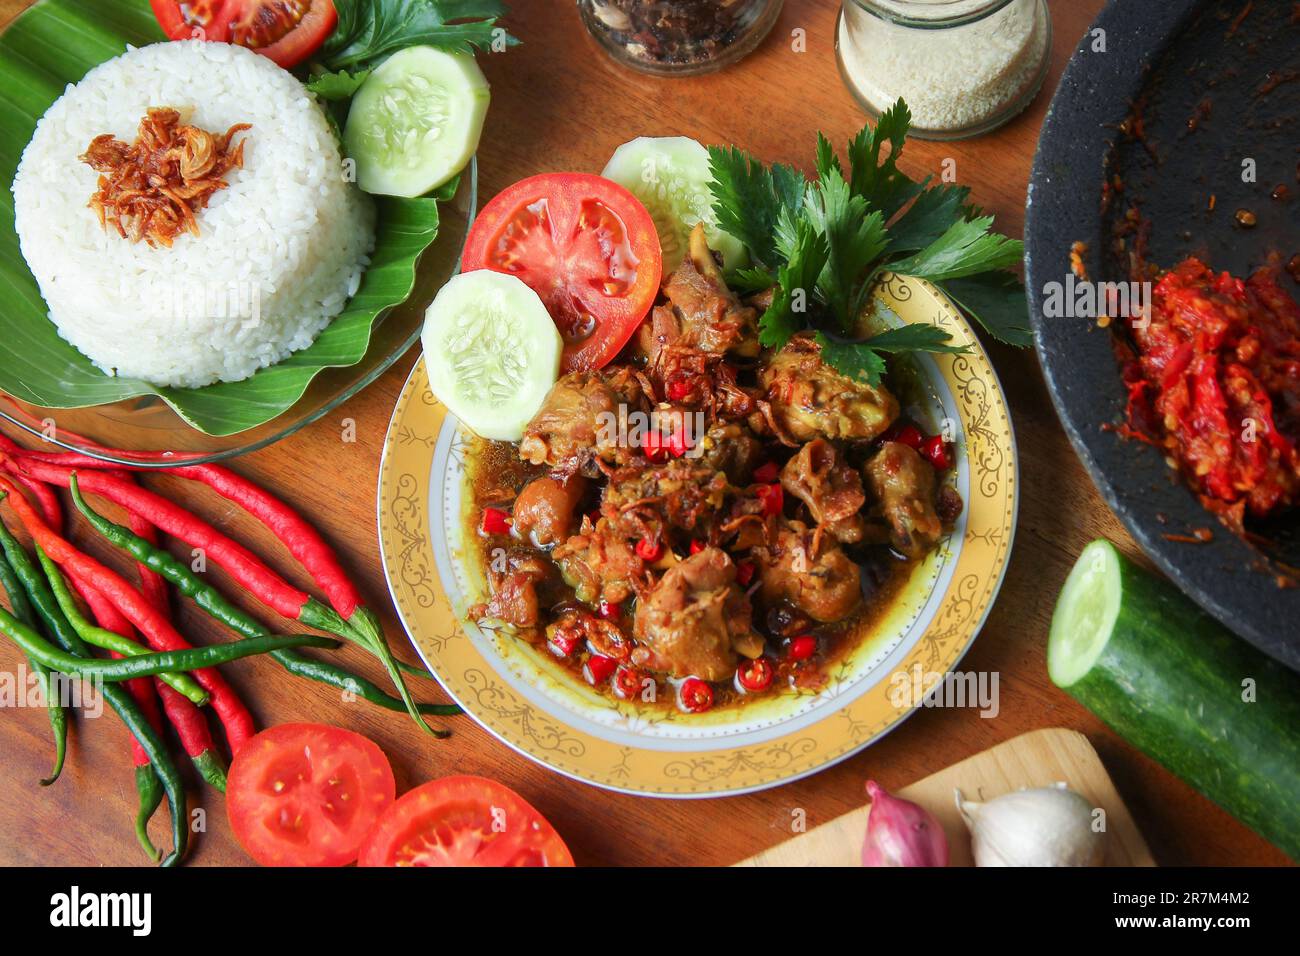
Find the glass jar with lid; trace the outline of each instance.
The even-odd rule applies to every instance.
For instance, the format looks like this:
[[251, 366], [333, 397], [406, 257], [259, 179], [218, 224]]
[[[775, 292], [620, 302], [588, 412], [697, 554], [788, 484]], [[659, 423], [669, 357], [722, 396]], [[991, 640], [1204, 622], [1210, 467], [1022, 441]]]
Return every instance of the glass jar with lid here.
[[844, 0], [837, 32], [837, 58], [846, 85], [866, 110], [876, 116], [903, 97], [912, 115], [912, 134], [923, 138], [954, 139], [985, 133], [1015, 116], [1036, 96], [1048, 71], [1052, 24], [1046, 0]]
[[663, 75], [692, 75], [712, 71], [739, 60], [758, 46], [777, 20], [784, 0], [577, 0], [583, 21], [596, 40], [618, 61], [641, 71]]

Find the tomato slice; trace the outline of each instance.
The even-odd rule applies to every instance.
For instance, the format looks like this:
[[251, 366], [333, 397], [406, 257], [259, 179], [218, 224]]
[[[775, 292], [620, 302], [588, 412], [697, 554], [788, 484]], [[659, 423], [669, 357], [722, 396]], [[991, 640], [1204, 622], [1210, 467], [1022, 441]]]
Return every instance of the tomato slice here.
[[198, 39], [239, 44], [268, 57], [286, 69], [296, 66], [320, 48], [337, 25], [337, 12], [332, 0], [149, 0], [164, 34], [173, 40]]
[[470, 231], [462, 259], [463, 272], [484, 268], [515, 275], [540, 295], [565, 340], [561, 372], [602, 368], [616, 356], [652, 307], [659, 289], [663, 262], [657, 232], [650, 214], [632, 193], [612, 181], [590, 174], [557, 173], [533, 176], [509, 187], [484, 206]]
[[342, 866], [355, 860], [368, 831], [395, 800], [395, 780], [389, 762], [378, 746], [362, 735], [336, 727], [314, 724], [280, 724], [260, 733], [245, 743], [234, 757], [228, 774], [227, 809], [233, 832], [244, 850], [263, 866]]
[[449, 776], [416, 787], [391, 806], [371, 831], [357, 861], [360, 866], [495, 867], [574, 866], [572, 856], [555, 830], [537, 811], [512, 790], [492, 780], [474, 776]]

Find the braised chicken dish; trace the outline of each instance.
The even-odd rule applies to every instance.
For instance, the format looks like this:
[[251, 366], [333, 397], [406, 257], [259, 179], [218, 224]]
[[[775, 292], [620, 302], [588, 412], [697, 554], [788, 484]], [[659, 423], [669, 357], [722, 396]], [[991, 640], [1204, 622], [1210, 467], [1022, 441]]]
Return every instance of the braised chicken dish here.
[[888, 387], [848, 378], [823, 363], [816, 340], [799, 334], [778, 351], [760, 348], [757, 323], [769, 292], [743, 300], [728, 288], [699, 228], [681, 265], [663, 283], [658, 302], [617, 360], [602, 369], [569, 373], [558, 380], [517, 444], [474, 439], [471, 513], [488, 595], [469, 613], [481, 626], [505, 630], [545, 650], [587, 683], [621, 699], [700, 712], [791, 689], [814, 691], [825, 683], [831, 665], [857, 646], [905, 585], [912, 571], [949, 533], [964, 504], [944, 476], [951, 467], [951, 446], [902, 417], [899, 398]]

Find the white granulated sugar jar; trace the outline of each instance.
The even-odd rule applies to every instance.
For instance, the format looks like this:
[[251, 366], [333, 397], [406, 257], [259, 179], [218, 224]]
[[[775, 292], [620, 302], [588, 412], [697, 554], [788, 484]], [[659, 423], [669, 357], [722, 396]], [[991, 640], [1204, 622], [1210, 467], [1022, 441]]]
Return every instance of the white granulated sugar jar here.
[[956, 139], [985, 133], [1015, 116], [1035, 97], [1047, 72], [1052, 27], [1046, 0], [844, 0], [837, 35], [837, 55], [845, 84], [867, 111], [876, 116], [903, 97], [912, 113], [912, 135], [935, 139]]

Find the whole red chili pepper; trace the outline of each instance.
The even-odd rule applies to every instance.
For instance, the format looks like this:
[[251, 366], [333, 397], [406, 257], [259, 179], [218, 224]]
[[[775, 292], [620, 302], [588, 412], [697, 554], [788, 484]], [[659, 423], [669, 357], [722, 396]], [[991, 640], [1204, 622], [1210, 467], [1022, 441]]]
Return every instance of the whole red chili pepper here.
[[23, 473], [17, 462], [5, 460], [3, 464], [6, 472], [10, 474], [33, 494], [42, 512], [47, 523], [57, 533], [62, 533], [63, 521], [63, 513], [59, 500], [51, 488], [45, 483]]
[[362, 600], [358, 591], [345, 572], [336, 554], [312, 525], [288, 505], [251, 481], [220, 465], [207, 464], [176, 467], [174, 473], [193, 480], [201, 481], [225, 498], [240, 506], [272, 531], [298, 561], [305, 567], [335, 610], [346, 620], [350, 619]]
[[[127, 638], [134, 639], [135, 633], [129, 622], [98, 591], [87, 585], [79, 577], [73, 576], [68, 579], [72, 586], [90, 608], [97, 625]], [[125, 686], [135, 699], [156, 731], [161, 733], [161, 716], [150, 678], [138, 678], [125, 682]], [[148, 758], [139, 742], [133, 738], [132, 744], [136, 767], [148, 764]], [[120, 659], [121, 655], [110, 651], [111, 658]]]
[[[167, 583], [161, 576], [143, 563], [136, 563], [137, 571], [140, 581], [140, 589], [147, 599], [163, 614], [170, 615], [170, 596]], [[146, 519], [132, 512], [128, 517], [131, 531], [156, 547], [159, 543], [159, 537], [156, 527]]]
[[[238, 505], [272, 531], [301, 564], [306, 568], [336, 611], [347, 621], [362, 602], [359, 592], [344, 570], [336, 554], [315, 528], [290, 506], [253, 482], [219, 464], [180, 465], [166, 469], [166, 473], [206, 484], [223, 497]], [[90, 469], [112, 473], [123, 466], [76, 453], [30, 451], [7, 440], [0, 443], [0, 448], [23, 459], [68, 469]], [[98, 492], [83, 475], [81, 483], [84, 490]], [[123, 505], [134, 513], [138, 513], [129, 505]], [[58, 482], [66, 487], [65, 480]]]
[[[166, 498], [114, 475], [99, 471], [78, 472], [79, 483], [83, 491], [97, 494], [148, 520], [159, 529], [206, 553], [208, 558], [221, 566], [245, 588], [278, 613], [296, 620], [311, 599], [309, 595], [286, 582], [248, 549], [218, 531], [209, 524]], [[19, 466], [30, 477], [66, 488], [73, 470], [24, 457]]]
[[[310, 523], [289, 505], [248, 479], [219, 464], [179, 465], [166, 469], [167, 473], [205, 484], [228, 500], [238, 505], [272, 531], [291, 553], [307, 570], [324, 593], [329, 603], [344, 620], [351, 623], [356, 611], [364, 605], [358, 590], [345, 571], [336, 553]], [[72, 452], [42, 452], [27, 450], [0, 435], [0, 448], [22, 459], [24, 463], [34, 462], [66, 469], [92, 469], [112, 474], [125, 467]], [[273, 595], [284, 602], [283, 606], [268, 602], [269, 606], [286, 616], [298, 618], [291, 601], [298, 600], [298, 609], [308, 596], [297, 591], [291, 597], [281, 589], [276, 589]], [[126, 507], [134, 516], [148, 518], [149, 514], [106, 494], [108, 498]], [[257, 592], [255, 585], [240, 578], [236, 572], [239, 568], [226, 567], [244, 587]], [[83, 476], [81, 483], [84, 490], [100, 492]], [[67, 487], [66, 477], [52, 478], [52, 472], [45, 477]], [[262, 566], [268, 578], [276, 578], [275, 572]], [[22, 465], [14, 469], [26, 478]], [[214, 560], [225, 566], [221, 557], [214, 554]], [[259, 569], [254, 566], [247, 569], [250, 574]], [[169, 533], [183, 537], [163, 527]]]
[[[61, 534], [63, 529], [62, 509], [57, 497], [48, 484], [24, 473], [16, 461], [7, 458], [4, 462], [4, 469], [31, 491], [38, 501], [46, 521], [55, 532]], [[169, 605], [169, 594], [166, 583], [158, 574], [142, 564], [136, 564], [141, 582], [141, 589], [156, 606], [165, 611]], [[158, 544], [157, 529], [144, 518], [132, 512], [129, 516], [131, 530], [153, 544]], [[30, 452], [0, 434], [0, 448], [15, 454], [41, 455], [41, 460], [58, 458], [58, 453], [43, 453]], [[111, 468], [105, 470], [122, 476], [124, 480], [133, 481], [128, 472]], [[98, 462], [99, 467], [103, 468], [106, 463]], [[89, 456], [74, 456], [80, 459]]]
[[[202, 711], [181, 694], [155, 677], [155, 685], [169, 720], [175, 728], [185, 750], [201, 776], [216, 789], [224, 793], [226, 789], [226, 774], [217, 755], [216, 746]], [[236, 751], [242, 743], [231, 742], [232, 751]]]
[[[241, 585], [278, 613], [359, 643], [380, 659], [416, 723], [429, 733], [437, 735], [424, 720], [400, 673], [411, 668], [394, 659], [376, 613], [360, 603], [359, 595], [329, 547], [303, 518], [282, 502], [249, 481], [217, 465], [179, 466], [169, 471], [210, 485], [219, 493], [242, 506], [274, 531], [322, 587], [334, 609], [325, 607], [304, 592], [291, 586], [249, 551], [167, 499], [103, 472], [86, 471], [84, 487], [153, 522], [159, 529], [203, 550]], [[22, 453], [20, 467], [31, 477], [68, 487], [71, 471], [62, 465], [85, 456]], [[0, 449], [18, 447], [0, 442]], [[64, 464], [51, 466], [47, 458]]]
[[[33, 494], [47, 524], [56, 532], [62, 532], [63, 512], [57, 497], [47, 484], [22, 473], [15, 463], [10, 460], [4, 462], [5, 470]], [[73, 586], [90, 607], [98, 625], [127, 637], [134, 637], [130, 624], [101, 594], [74, 575], [69, 577]], [[126, 682], [126, 686], [155, 730], [161, 734], [161, 718], [156, 697], [148, 678], [140, 678]], [[139, 741], [132, 736], [133, 761], [136, 767], [149, 765], [149, 759]], [[115, 658], [121, 658], [119, 654], [110, 654]], [[186, 704], [193, 706], [187, 699]]]
[[[158, 714], [159, 708], [153, 685], [158, 688], [169, 722], [174, 726], [183, 747], [203, 777], [224, 791], [224, 773], [221, 769], [214, 741], [202, 712], [193, 702], [158, 679], [139, 678], [126, 684], [147, 715]], [[86, 602], [99, 626], [128, 638], [135, 638], [135, 632], [130, 622], [114, 604], [78, 576], [70, 576], [71, 583]], [[136, 740], [133, 747], [139, 767], [143, 749]]]
[[[74, 547], [49, 527], [7, 478], [0, 477], [0, 489], [10, 492], [9, 503], [35, 541], [52, 560], [73, 576], [81, 578], [114, 604], [141, 633], [152, 648], [159, 651], [187, 649], [191, 646], [174, 628], [166, 617], [148, 602], [141, 593], [114, 571]], [[255, 732], [251, 715], [222, 676], [213, 667], [194, 670], [194, 678], [212, 695], [212, 706], [222, 720], [233, 753]]]
[[[136, 826], [137, 836], [146, 853], [156, 860], [159, 854], [150, 841], [147, 832], [147, 824], [161, 801], [161, 786], [153, 772], [149, 756], [137, 738], [132, 735], [131, 742], [133, 764], [137, 769], [137, 787], [140, 792], [141, 805], [137, 815]], [[90, 607], [98, 625], [127, 637], [135, 637], [130, 624], [101, 594], [74, 575], [70, 581]], [[62, 508], [55, 493], [44, 483], [22, 474], [12, 461], [5, 461], [5, 470], [11, 474], [34, 495], [47, 523], [53, 530], [61, 531], [63, 520]], [[162, 719], [157, 697], [149, 679], [142, 678], [126, 682], [125, 687], [135, 700], [143, 715], [158, 736], [162, 736]], [[191, 702], [178, 694], [184, 705], [197, 710]], [[120, 659], [121, 655], [110, 651], [111, 658]]]

